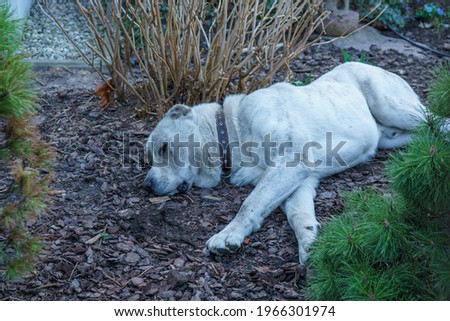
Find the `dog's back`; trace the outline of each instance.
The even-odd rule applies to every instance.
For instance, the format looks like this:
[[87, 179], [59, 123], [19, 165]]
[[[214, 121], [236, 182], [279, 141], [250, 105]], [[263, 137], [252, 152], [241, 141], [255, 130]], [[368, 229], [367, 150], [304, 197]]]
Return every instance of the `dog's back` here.
[[416, 127], [419, 122], [424, 119], [423, 112], [424, 108], [418, 96], [404, 79], [397, 75], [381, 68], [358, 62], [347, 62], [335, 68], [315, 81], [316, 85], [325, 82], [336, 82], [352, 84], [364, 95], [371, 112], [377, 122], [387, 127], [392, 127], [409, 131]]

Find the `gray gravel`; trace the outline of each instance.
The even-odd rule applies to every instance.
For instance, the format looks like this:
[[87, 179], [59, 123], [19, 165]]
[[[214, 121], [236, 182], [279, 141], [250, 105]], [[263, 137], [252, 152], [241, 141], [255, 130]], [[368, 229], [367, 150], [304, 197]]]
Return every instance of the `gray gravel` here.
[[[41, 9], [35, 1], [31, 9], [30, 15], [26, 22], [23, 34], [23, 48], [25, 53], [29, 55], [31, 59], [46, 60], [80, 60], [81, 56], [75, 48], [58, 27]], [[49, 5], [51, 12], [64, 27], [66, 31], [76, 43], [80, 44], [80, 46], [86, 54], [90, 55], [90, 50], [83, 44], [87, 41], [91, 41], [91, 34], [86, 25], [86, 23], [78, 12], [74, 4], [70, 1], [66, 3], [54, 3]]]

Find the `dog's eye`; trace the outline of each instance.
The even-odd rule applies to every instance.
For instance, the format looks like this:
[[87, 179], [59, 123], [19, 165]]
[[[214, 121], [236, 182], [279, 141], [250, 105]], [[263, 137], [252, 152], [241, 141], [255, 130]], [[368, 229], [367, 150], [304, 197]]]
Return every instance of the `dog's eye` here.
[[162, 143], [160, 148], [158, 152], [160, 156], [164, 156], [162, 155], [166, 154], [168, 147], [168, 143], [164, 142], [165, 143]]

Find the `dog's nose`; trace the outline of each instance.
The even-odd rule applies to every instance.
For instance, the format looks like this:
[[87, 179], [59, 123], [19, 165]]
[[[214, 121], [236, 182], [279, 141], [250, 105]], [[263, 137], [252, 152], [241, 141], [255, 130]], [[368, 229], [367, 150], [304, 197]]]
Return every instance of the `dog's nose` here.
[[146, 177], [143, 184], [144, 188], [150, 191], [152, 191], [152, 187], [154, 184], [154, 180], [150, 177]]
[[189, 187], [188, 183], [184, 182], [180, 184], [177, 188], [178, 191], [182, 193], [186, 192], [189, 188]]

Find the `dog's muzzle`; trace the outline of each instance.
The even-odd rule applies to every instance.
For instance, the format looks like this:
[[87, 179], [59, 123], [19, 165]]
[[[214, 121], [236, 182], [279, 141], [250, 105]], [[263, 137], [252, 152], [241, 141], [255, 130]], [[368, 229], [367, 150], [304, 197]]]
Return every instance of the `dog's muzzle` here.
[[[168, 193], [159, 191], [157, 187], [157, 183], [155, 179], [151, 177], [147, 177], [144, 181], [143, 183], [143, 187], [148, 191], [156, 195], [163, 195]], [[182, 182], [176, 189], [179, 193], [184, 193], [188, 191], [190, 187], [190, 184], [186, 182]], [[175, 191], [171, 191], [172, 195]]]
[[189, 184], [185, 182], [181, 183], [177, 188], [177, 189], [180, 193], [184, 193], [187, 192], [188, 188], [189, 190]]

